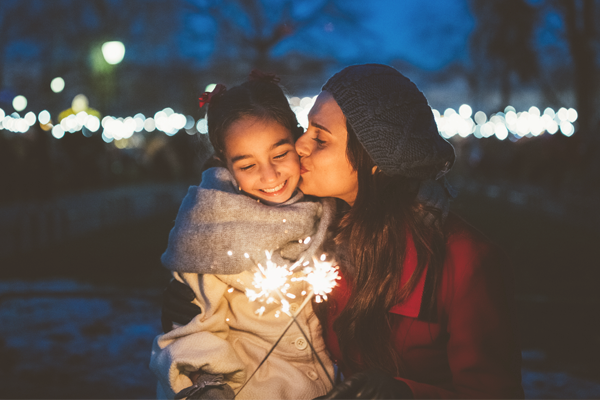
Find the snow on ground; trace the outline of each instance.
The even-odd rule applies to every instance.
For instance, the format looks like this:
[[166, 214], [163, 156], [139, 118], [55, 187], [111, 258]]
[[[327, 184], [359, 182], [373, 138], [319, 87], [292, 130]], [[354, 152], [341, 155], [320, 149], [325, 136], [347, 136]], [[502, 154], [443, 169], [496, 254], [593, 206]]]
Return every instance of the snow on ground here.
[[160, 332], [159, 313], [159, 292], [127, 291], [123, 289], [100, 288], [69, 281], [52, 281], [48, 282], [0, 282], [0, 358], [5, 360], [0, 368], [0, 397], [43, 398], [152, 398], [155, 392], [155, 380], [148, 368], [152, 340]]
[[[152, 340], [160, 331], [160, 290], [151, 289], [139, 290], [95, 286], [67, 280], [36, 281], [0, 281], [0, 379], [0, 398], [153, 398], [155, 391], [155, 380], [148, 368]], [[542, 371], [523, 368], [523, 382], [527, 398], [600, 398], [600, 380], [592, 381], [571, 375], [563, 371]], [[524, 361], [541, 359], [544, 355], [536, 349], [523, 352]]]

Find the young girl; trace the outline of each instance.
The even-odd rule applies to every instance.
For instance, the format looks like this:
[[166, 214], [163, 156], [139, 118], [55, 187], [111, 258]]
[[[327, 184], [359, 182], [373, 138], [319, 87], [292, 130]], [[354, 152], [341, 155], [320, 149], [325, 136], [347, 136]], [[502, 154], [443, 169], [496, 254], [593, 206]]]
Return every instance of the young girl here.
[[[169, 237], [168, 247], [161, 260], [177, 280], [186, 284], [195, 292], [195, 303], [202, 311], [192, 321], [155, 339], [150, 366], [159, 379], [158, 396], [172, 398], [178, 393], [180, 397], [223, 398], [245, 398], [311, 399], [326, 393], [332, 387], [327, 375], [333, 376], [333, 365], [326, 353], [319, 323], [309, 304], [297, 315], [297, 321], [308, 336], [323, 365], [319, 363], [299, 328], [294, 323], [264, 364], [257, 368], [290, 321], [289, 316], [281, 312], [281, 304], [251, 302], [245, 294], [246, 289], [255, 289], [252, 283], [256, 269], [254, 262], [265, 262], [265, 251], [273, 251], [271, 258], [277, 265], [290, 265], [300, 259], [311, 260], [321, 246], [334, 212], [334, 200], [308, 201], [297, 188], [300, 177], [300, 162], [294, 147], [295, 139], [303, 133], [275, 77], [253, 72], [249, 81], [227, 91], [221, 84], [202, 99], [210, 103], [207, 114], [209, 137], [221, 166], [204, 171], [200, 187], [192, 186], [183, 201]], [[290, 312], [296, 313], [306, 294], [306, 286], [297, 281], [289, 290]], [[256, 374], [246, 383], [256, 369]]]

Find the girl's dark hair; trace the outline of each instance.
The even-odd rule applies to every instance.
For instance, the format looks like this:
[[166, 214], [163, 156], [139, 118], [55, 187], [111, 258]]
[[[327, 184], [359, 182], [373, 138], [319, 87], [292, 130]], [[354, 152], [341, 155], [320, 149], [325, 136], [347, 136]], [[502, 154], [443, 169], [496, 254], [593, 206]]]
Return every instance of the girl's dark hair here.
[[289, 130], [295, 140], [302, 135], [303, 130], [290, 106], [281, 87], [276, 83], [278, 79], [273, 75], [257, 73], [253, 72], [249, 80], [240, 85], [219, 93], [211, 98], [207, 113], [208, 131], [209, 139], [215, 151], [215, 156], [222, 161], [225, 161], [225, 150], [224, 141], [225, 135], [231, 124], [244, 117], [253, 117], [274, 120]]
[[[398, 376], [402, 372], [407, 373], [402, 366], [402, 355], [397, 353], [393, 345], [392, 330], [392, 321], [389, 311], [391, 307], [405, 300], [414, 289], [420, 277], [428, 266], [428, 280], [431, 275], [432, 289], [429, 298], [425, 292], [423, 302], [430, 305], [427, 311], [429, 319], [435, 318], [436, 296], [440, 281], [445, 252], [445, 239], [440, 223], [426, 224], [423, 217], [425, 212], [432, 212], [440, 220], [439, 210], [425, 208], [415, 201], [420, 182], [416, 180], [398, 176], [391, 177], [378, 170], [373, 174], [374, 163], [359, 141], [352, 127], [347, 123], [348, 136], [347, 157], [358, 174], [358, 193], [355, 203], [338, 221], [333, 228], [335, 245], [345, 253], [351, 265], [341, 265], [353, 289], [347, 305], [333, 325], [346, 363], [352, 370], [360, 370], [356, 355], [360, 354], [360, 364]], [[417, 267], [409, 281], [401, 288], [401, 275], [409, 237], [414, 243], [417, 256]]]

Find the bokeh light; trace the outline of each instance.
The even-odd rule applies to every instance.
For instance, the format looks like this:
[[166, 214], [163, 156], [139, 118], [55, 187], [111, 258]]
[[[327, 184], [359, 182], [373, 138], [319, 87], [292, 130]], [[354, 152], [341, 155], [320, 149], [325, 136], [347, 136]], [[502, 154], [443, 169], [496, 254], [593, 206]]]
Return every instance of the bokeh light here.
[[53, 127], [51, 132], [53, 136], [57, 139], [61, 139], [64, 136], [65, 132], [61, 125], [57, 125]]
[[54, 93], [58, 93], [62, 92], [65, 87], [65, 82], [63, 78], [61, 77], [56, 77], [51, 81], [50, 85], [51, 89]]
[[467, 119], [471, 117], [472, 113], [472, 109], [469, 105], [465, 104], [464, 104], [459, 107], [459, 112], [460, 116], [464, 119]]
[[35, 113], [31, 111], [25, 115], [24, 119], [27, 123], [29, 126], [33, 126], [35, 124], [37, 119]]
[[76, 113], [87, 110], [89, 107], [89, 101], [87, 97], [83, 94], [77, 94], [72, 101], [71, 107], [74, 113], [75, 112]]
[[[578, 117], [577, 111], [573, 108], [562, 107], [556, 111], [549, 107], [544, 108], [543, 112], [536, 106], [531, 106], [525, 111], [518, 111], [512, 106], [505, 107], [504, 111], [488, 114], [480, 109], [476, 111], [468, 104], [463, 104], [456, 110], [450, 107], [441, 112], [435, 108], [431, 110], [441, 136], [447, 139], [455, 137], [466, 138], [472, 135], [476, 138], [489, 138], [493, 136], [499, 140], [509, 139], [515, 141], [521, 138], [539, 136], [546, 133], [553, 135], [559, 131], [567, 137], [572, 136], [576, 131], [575, 123]], [[62, 138], [66, 132], [74, 133], [79, 131], [86, 137], [90, 137], [102, 128], [102, 139], [108, 143], [113, 143], [123, 149], [137, 146], [145, 140], [142, 134], [158, 130], [168, 136], [172, 136], [181, 131], [185, 131], [189, 135], [208, 134], [208, 126], [206, 118], [195, 119], [191, 116], [176, 112], [173, 108], [167, 107], [157, 112], [150, 118], [141, 113], [124, 117], [106, 116], [100, 119], [97, 111], [89, 108], [88, 99], [84, 94], [78, 94], [73, 100], [70, 113], [59, 115], [60, 127], [52, 131], [53, 137]], [[50, 113], [45, 109], [36, 116], [34, 112], [28, 112], [22, 119], [17, 112], [5, 116], [4, 111], [0, 110], [0, 128], [13, 132], [26, 132], [37, 120], [45, 131], [53, 128]], [[317, 95], [301, 97], [294, 96], [287, 99], [302, 128], [308, 128], [308, 114], [316, 99]], [[26, 100], [21, 95], [20, 104], [14, 104], [22, 107]]]
[[206, 134], [208, 133], [208, 129], [207, 120], [203, 118], [204, 119], [201, 119], [197, 122], [196, 127], [197, 131], [202, 134]]
[[512, 141], [525, 137], [539, 136], [545, 133], [554, 134], [560, 129], [565, 136], [570, 136], [574, 134], [576, 128], [573, 124], [577, 118], [577, 111], [572, 108], [567, 109], [563, 107], [556, 112], [550, 107], [545, 108], [543, 114], [538, 107], [532, 106], [526, 111], [519, 112], [512, 106], [505, 107], [504, 112], [498, 112], [489, 116], [481, 110], [475, 112], [471, 119], [472, 109], [468, 104], [462, 104], [457, 111], [448, 107], [442, 114], [436, 109], [432, 110], [438, 129], [442, 137], [449, 139], [457, 135], [464, 138], [471, 135], [477, 138], [487, 138], [493, 136], [500, 140], [504, 140], [508, 138]]
[[44, 124], [44, 125], [49, 123], [51, 119], [51, 115], [50, 114], [47, 110], [42, 110], [38, 115], [38, 122], [39, 120], [40, 124]]
[[105, 42], [102, 46], [102, 53], [104, 58], [108, 64], [115, 65], [119, 63], [123, 60], [125, 53], [125, 47], [123, 43], [119, 41], [111, 41]]
[[18, 95], [13, 99], [12, 104], [13, 108], [18, 112], [22, 111], [26, 108], [28, 103], [26, 98], [22, 95]]
[[149, 117], [151, 118], [147, 118], [144, 122], [144, 129], [148, 132], [152, 132], [156, 129], [156, 125], [154, 119], [155, 118]]

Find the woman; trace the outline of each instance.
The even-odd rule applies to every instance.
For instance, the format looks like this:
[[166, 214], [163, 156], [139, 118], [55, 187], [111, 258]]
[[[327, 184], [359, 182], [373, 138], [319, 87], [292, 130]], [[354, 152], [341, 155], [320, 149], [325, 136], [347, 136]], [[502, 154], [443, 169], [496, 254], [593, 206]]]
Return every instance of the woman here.
[[320, 312], [329, 351], [347, 379], [333, 388], [324, 398], [523, 398], [520, 371], [521, 362], [511, 310], [510, 267], [504, 255], [479, 233], [453, 214], [447, 214], [448, 197], [441, 195], [439, 180], [455, 161], [452, 146], [439, 136], [433, 116], [425, 98], [413, 83], [393, 68], [384, 65], [368, 64], [347, 67], [328, 80], [309, 115], [309, 128], [295, 144], [302, 164], [300, 189], [307, 195], [336, 197], [345, 205], [333, 230], [335, 247], [343, 278]]

